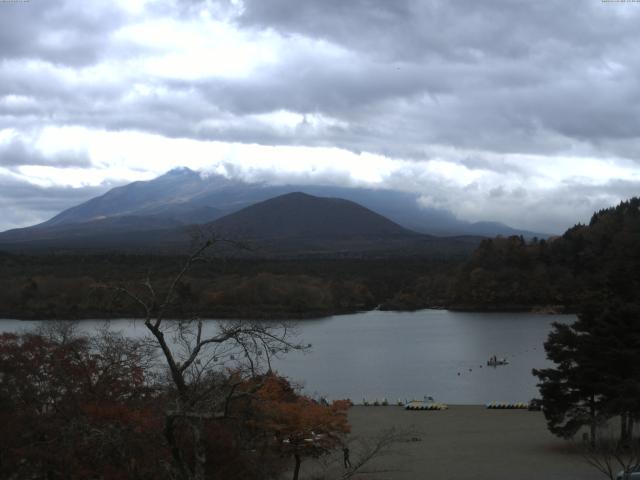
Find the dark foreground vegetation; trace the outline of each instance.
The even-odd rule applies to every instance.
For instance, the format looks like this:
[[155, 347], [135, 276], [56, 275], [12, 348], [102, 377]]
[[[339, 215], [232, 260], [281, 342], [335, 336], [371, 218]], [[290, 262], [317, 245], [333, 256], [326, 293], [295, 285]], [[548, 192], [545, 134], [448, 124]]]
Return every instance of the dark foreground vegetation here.
[[[234, 368], [222, 369], [218, 358], [206, 357], [208, 370], [199, 365], [183, 363], [174, 370], [161, 367], [166, 360], [148, 343], [124, 338], [107, 331], [91, 338], [76, 335], [68, 326], [58, 326], [38, 333], [22, 335], [0, 334], [0, 420], [3, 426], [0, 441], [0, 477], [10, 479], [204, 479], [274, 479], [294, 463], [298, 468], [305, 457], [317, 456], [341, 446], [349, 429], [346, 416], [347, 402], [321, 404], [297, 393], [286, 380], [271, 373], [250, 372], [241, 363], [225, 361]], [[230, 327], [214, 338], [219, 344], [263, 338], [268, 331], [245, 325]]]

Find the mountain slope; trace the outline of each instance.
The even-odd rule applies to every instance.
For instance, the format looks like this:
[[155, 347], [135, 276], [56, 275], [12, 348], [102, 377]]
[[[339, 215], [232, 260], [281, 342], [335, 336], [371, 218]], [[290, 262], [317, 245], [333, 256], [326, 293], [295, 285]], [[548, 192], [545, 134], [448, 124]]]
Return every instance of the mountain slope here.
[[[360, 205], [344, 199], [316, 197], [299, 192], [295, 192], [257, 203], [197, 228], [230, 239], [238, 239], [248, 243], [250, 250], [241, 254], [260, 257], [283, 256], [347, 256], [450, 255], [468, 254], [480, 242], [480, 237], [456, 238], [442, 238], [415, 233]], [[122, 216], [77, 223], [61, 224], [23, 231], [6, 232], [0, 239], [0, 249], [22, 252], [98, 252], [105, 251], [172, 253], [186, 252], [192, 245], [192, 227], [151, 216]]]
[[47, 221], [39, 225], [39, 227], [49, 227], [72, 223], [79, 223], [97, 220], [109, 217], [133, 215], [161, 215], [173, 209], [181, 210], [184, 214], [193, 207], [190, 202], [194, 195], [201, 193], [206, 183], [197, 172], [184, 168], [172, 170], [166, 174], [149, 181], [139, 181], [111, 189], [107, 193], [64, 211]]
[[311, 238], [411, 236], [415, 234], [380, 215], [351, 201], [337, 198], [322, 198], [295, 191], [245, 208], [238, 212], [225, 216], [209, 225], [215, 231], [251, 238], [267, 239], [280, 238]]
[[[492, 222], [469, 223], [459, 220], [447, 210], [420, 207], [417, 194], [390, 190], [340, 187], [319, 185], [271, 185], [230, 180], [220, 175], [203, 176], [186, 168], [178, 168], [152, 180], [137, 182], [115, 188], [100, 196], [62, 212], [44, 223], [20, 231], [21, 238], [28, 240], [34, 231], [64, 225], [91, 222], [107, 218], [131, 216], [140, 217], [153, 217], [159, 228], [171, 228], [176, 222], [185, 225], [196, 223], [204, 224], [258, 202], [293, 192], [304, 192], [314, 196], [342, 198], [357, 203], [386, 217], [404, 227], [417, 232], [441, 236], [452, 235], [517, 235], [547, 237], [540, 234], [513, 229], [505, 225]], [[0, 233], [0, 242], [5, 237]]]

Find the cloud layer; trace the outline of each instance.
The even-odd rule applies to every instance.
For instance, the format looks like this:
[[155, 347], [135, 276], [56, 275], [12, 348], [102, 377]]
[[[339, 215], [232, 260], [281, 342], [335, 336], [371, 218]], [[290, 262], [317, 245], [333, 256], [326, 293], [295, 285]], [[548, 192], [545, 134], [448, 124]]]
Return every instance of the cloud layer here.
[[640, 58], [635, 53], [639, 38], [640, 4], [627, 3], [503, 0], [472, 1], [398, 0], [270, 0], [144, 0], [96, 1], [86, 6], [70, 0], [52, 0], [48, 2], [0, 3], [0, 204], [6, 213], [0, 220], [0, 229], [31, 224], [119, 183], [152, 177], [177, 165], [222, 171], [246, 178], [282, 182], [290, 179], [399, 188], [420, 193], [424, 205], [439, 206], [469, 220], [500, 220], [522, 228], [559, 232], [598, 209], [640, 192]]

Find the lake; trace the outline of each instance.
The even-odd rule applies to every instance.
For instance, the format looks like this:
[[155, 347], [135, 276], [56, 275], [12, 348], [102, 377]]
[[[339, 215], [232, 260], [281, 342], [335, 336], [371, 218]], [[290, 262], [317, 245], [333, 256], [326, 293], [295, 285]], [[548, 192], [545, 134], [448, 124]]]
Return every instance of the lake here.
[[[496, 401], [508, 402], [523, 401], [539, 396], [530, 370], [551, 365], [545, 358], [543, 344], [554, 321], [565, 323], [573, 321], [576, 317], [527, 313], [475, 313], [440, 310], [423, 310], [415, 312], [388, 312], [374, 311], [297, 322], [300, 342], [313, 344], [310, 352], [294, 352], [274, 363], [275, 369], [292, 380], [303, 384], [306, 393], [331, 399], [350, 398], [358, 404], [365, 398], [370, 401], [386, 398], [391, 402], [430, 395], [438, 401], [454, 404], [480, 404]], [[111, 326], [136, 337], [144, 332], [142, 323], [125, 320], [111, 320]], [[31, 328], [39, 323], [0, 319], [0, 331], [16, 331]], [[508, 358], [510, 364], [493, 368], [485, 366], [491, 355]], [[89, 331], [104, 321], [83, 321], [82, 329]]]

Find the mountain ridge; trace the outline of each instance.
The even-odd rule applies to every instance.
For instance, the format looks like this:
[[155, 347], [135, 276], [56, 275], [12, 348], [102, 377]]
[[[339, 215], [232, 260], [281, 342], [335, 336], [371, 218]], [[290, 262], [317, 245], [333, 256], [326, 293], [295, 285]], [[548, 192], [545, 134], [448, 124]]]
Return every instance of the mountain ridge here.
[[[448, 254], [468, 254], [480, 242], [480, 237], [450, 238], [435, 237], [413, 232], [354, 202], [337, 198], [317, 197], [300, 192], [292, 192], [251, 205], [207, 224], [188, 226], [175, 222], [168, 224], [166, 218], [127, 216], [103, 218], [86, 222], [57, 224], [33, 230], [11, 231], [0, 236], [0, 250], [19, 251], [93, 252], [104, 251], [174, 253], [185, 253], [197, 238], [211, 235], [228, 240], [240, 240], [248, 247], [243, 255], [262, 257], [283, 256], [381, 256]], [[230, 247], [223, 241], [222, 250], [227, 251]]]
[[34, 226], [17, 229], [26, 238], [32, 231], [60, 225], [93, 221], [111, 217], [134, 216], [153, 216], [157, 219], [165, 218], [186, 225], [194, 223], [205, 224], [253, 204], [288, 193], [303, 192], [314, 196], [341, 198], [355, 202], [383, 216], [408, 229], [425, 234], [443, 236], [469, 235], [496, 236], [522, 235], [527, 238], [537, 236], [545, 239], [548, 235], [512, 228], [498, 222], [467, 222], [459, 220], [448, 211], [418, 206], [419, 195], [395, 190], [331, 186], [325, 185], [271, 185], [264, 183], [253, 183], [230, 179], [218, 174], [204, 175], [184, 167], [171, 170], [152, 180], [135, 182], [114, 188], [104, 194], [63, 211], [52, 218]]
[[384, 217], [354, 202], [338, 198], [317, 197], [301, 192], [292, 192], [251, 205], [241, 210], [218, 219], [206, 226], [214, 231], [264, 239], [273, 238], [322, 237], [385, 236], [391, 235], [408, 236], [417, 235]]

